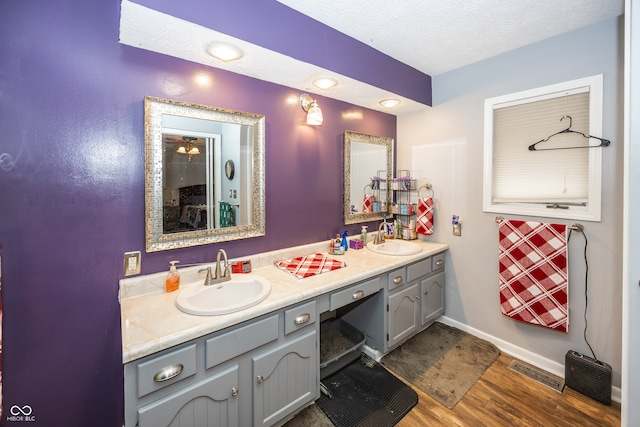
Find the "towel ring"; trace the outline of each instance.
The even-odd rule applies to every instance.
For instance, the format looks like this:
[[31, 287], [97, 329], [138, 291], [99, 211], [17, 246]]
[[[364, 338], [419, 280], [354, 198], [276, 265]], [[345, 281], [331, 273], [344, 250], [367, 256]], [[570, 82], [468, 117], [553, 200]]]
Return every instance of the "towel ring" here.
[[430, 193], [429, 197], [433, 197], [434, 193], [432, 187], [433, 186], [429, 183], [426, 184], [422, 186], [418, 189], [418, 193], [419, 197], [423, 197], [419, 194], [422, 189], [426, 189]]
[[373, 192], [373, 190], [370, 184], [366, 184], [368, 185], [365, 185], [363, 189], [364, 195], [367, 195], [366, 188], [369, 187]]

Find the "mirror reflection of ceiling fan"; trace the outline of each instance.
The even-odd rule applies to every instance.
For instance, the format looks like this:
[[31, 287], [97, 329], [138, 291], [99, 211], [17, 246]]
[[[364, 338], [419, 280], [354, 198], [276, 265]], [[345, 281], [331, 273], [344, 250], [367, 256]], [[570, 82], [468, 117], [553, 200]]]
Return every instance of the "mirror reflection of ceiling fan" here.
[[164, 140], [166, 142], [179, 144], [176, 152], [180, 154], [184, 154], [188, 155], [188, 159], [190, 163], [192, 155], [199, 155], [200, 151], [197, 145], [198, 138], [192, 137], [180, 136], [182, 137], [165, 137]]

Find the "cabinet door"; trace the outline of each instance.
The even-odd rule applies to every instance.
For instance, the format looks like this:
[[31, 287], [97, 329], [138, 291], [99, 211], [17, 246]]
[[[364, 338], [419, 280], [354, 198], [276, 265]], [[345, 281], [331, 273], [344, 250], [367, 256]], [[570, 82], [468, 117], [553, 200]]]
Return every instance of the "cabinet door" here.
[[419, 285], [416, 283], [407, 288], [389, 296], [388, 301], [388, 332], [388, 348], [390, 348], [399, 342], [415, 333], [418, 328], [418, 324], [420, 316], [420, 304]]
[[421, 283], [422, 299], [422, 325], [425, 325], [444, 313], [444, 289], [445, 277], [444, 273], [440, 273], [424, 280]]
[[253, 357], [254, 388], [253, 386], [254, 427], [261, 426], [270, 426], [306, 404], [316, 399], [318, 387], [318, 373], [319, 361], [316, 330], [314, 328], [306, 334]]
[[178, 392], [138, 409], [138, 427], [199, 427], [203, 426], [216, 427], [238, 427], [238, 366], [235, 365], [201, 382], [197, 383]]

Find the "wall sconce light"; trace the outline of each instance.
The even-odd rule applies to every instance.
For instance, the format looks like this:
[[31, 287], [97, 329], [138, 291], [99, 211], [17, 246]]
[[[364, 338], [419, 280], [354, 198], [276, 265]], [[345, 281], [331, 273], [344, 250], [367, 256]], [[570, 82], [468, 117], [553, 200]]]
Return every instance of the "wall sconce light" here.
[[316, 101], [309, 95], [305, 93], [300, 96], [300, 103], [302, 108], [307, 114], [307, 125], [322, 125], [323, 121], [323, 116], [322, 111]]

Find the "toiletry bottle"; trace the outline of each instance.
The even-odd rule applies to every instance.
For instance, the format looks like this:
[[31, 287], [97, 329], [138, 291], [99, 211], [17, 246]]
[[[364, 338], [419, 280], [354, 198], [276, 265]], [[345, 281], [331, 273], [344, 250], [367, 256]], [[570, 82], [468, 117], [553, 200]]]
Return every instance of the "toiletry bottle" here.
[[348, 232], [346, 231], [344, 231], [342, 235], [342, 238], [341, 243], [344, 250], [345, 253], [348, 249], [348, 245], [347, 236]]
[[344, 248], [342, 247], [342, 243], [341, 238], [339, 234], [337, 234], [335, 239], [334, 242], [334, 247], [333, 254], [338, 255], [344, 254]]
[[363, 243], [363, 245], [366, 245], [367, 243], [367, 226], [362, 226], [361, 233], [361, 239]]
[[171, 292], [175, 291], [179, 288], [180, 282], [180, 276], [175, 266], [176, 263], [179, 263], [179, 261], [170, 261], [171, 266], [165, 282], [167, 292]]

